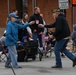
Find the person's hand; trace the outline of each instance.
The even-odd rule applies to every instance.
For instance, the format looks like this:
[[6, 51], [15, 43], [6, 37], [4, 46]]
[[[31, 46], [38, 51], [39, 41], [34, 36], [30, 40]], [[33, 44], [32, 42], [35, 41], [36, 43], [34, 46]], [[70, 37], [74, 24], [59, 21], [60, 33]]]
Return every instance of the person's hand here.
[[56, 39], [51, 40], [54, 41], [56, 41]]
[[34, 28], [34, 32], [37, 32], [36, 28], [35, 30]]
[[44, 25], [40, 24], [39, 23], [38, 27], [43, 28], [44, 28]]
[[49, 35], [49, 39], [52, 39], [53, 37], [53, 35]]
[[44, 32], [40, 32], [39, 35], [42, 35], [43, 33]]
[[31, 21], [29, 24], [31, 25], [35, 23], [35, 21]]
[[19, 44], [22, 42], [20, 41], [16, 42]]

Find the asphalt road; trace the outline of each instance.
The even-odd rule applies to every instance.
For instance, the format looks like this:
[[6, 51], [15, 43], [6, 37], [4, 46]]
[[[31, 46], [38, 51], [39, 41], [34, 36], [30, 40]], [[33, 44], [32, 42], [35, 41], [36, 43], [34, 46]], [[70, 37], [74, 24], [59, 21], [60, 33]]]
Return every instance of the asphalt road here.
[[[19, 62], [19, 65], [23, 67], [20, 69], [14, 69], [14, 70], [16, 74], [17, 75], [76, 75], [76, 67], [73, 68], [72, 66], [72, 62], [66, 57], [67, 58], [62, 58], [63, 68], [61, 69], [52, 69], [51, 66], [53, 66], [55, 63], [55, 57], [53, 53], [52, 56], [48, 58], [43, 57], [42, 61], [39, 61], [38, 56], [37, 59], [34, 61], [33, 62], [30, 58], [28, 62]], [[11, 69], [10, 68], [8, 69], [4, 67], [4, 62], [0, 62], [0, 75], [13, 75], [13, 73]]]

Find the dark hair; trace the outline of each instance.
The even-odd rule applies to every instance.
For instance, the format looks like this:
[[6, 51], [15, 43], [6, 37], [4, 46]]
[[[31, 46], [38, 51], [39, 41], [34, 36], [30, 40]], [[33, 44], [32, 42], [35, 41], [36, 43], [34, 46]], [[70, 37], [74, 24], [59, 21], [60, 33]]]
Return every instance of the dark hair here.
[[27, 20], [26, 21], [25, 17], [27, 14], [28, 13], [24, 13], [23, 16], [23, 22], [25, 23]]
[[16, 12], [17, 10], [18, 9], [13, 9], [12, 12]]

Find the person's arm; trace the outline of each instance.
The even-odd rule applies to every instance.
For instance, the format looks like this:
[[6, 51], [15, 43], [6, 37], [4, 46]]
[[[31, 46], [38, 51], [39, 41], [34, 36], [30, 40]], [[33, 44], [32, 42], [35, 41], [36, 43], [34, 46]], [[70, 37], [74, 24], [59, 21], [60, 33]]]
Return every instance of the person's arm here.
[[35, 23], [35, 21], [32, 21], [28, 23], [23, 24], [25, 25], [17, 24], [16, 22], [16, 24], [18, 27], [18, 29], [22, 29], [27, 27]]
[[52, 28], [56, 27], [54, 22], [53, 24], [45, 25], [43, 26], [46, 28]]
[[41, 28], [52, 28], [56, 27], [54, 22], [53, 24], [45, 25], [39, 24], [38, 26]]
[[73, 41], [75, 37], [74, 35], [74, 32], [72, 32], [71, 37]]
[[29, 27], [26, 28], [29, 34], [30, 32], [32, 34], [31, 28]]

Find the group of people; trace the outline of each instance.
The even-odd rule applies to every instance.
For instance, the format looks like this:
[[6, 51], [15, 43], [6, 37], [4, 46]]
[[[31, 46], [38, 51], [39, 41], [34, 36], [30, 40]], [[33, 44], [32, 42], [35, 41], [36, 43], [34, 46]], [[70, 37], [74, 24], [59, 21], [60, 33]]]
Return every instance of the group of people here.
[[39, 46], [42, 51], [43, 49], [42, 34], [47, 32], [47, 29], [45, 28], [55, 28], [55, 32], [51, 35], [49, 37], [50, 39], [55, 38], [56, 40], [55, 46], [54, 47], [54, 51], [56, 59], [56, 63], [54, 67], [53, 65], [52, 68], [62, 68], [62, 64], [60, 54], [60, 52], [63, 52], [69, 59], [73, 61], [73, 68], [76, 64], [76, 56], [75, 56], [66, 49], [67, 44], [69, 40], [70, 34], [70, 30], [66, 19], [64, 15], [64, 13], [63, 15], [60, 11], [60, 9], [56, 9], [52, 10], [53, 16], [55, 20], [56, 21], [52, 24], [48, 25], [47, 26], [43, 18], [43, 16], [40, 11], [40, 8], [39, 7], [35, 7], [34, 10], [34, 14], [29, 18], [28, 19], [28, 14], [26, 13], [23, 14], [23, 18], [22, 19], [18, 19], [18, 15], [17, 17], [18, 12], [19, 11], [15, 10], [11, 13], [8, 16], [8, 20], [6, 24], [6, 36], [5, 45], [7, 46], [8, 50], [8, 58], [5, 64], [5, 67], [9, 68], [10, 66], [11, 68], [10, 63], [11, 61], [12, 63], [12, 67], [15, 68], [22, 68], [18, 65], [17, 58], [17, 53], [16, 46], [17, 42], [22, 40], [23, 37], [27, 38], [28, 36], [28, 40], [38, 40], [39, 42]]

